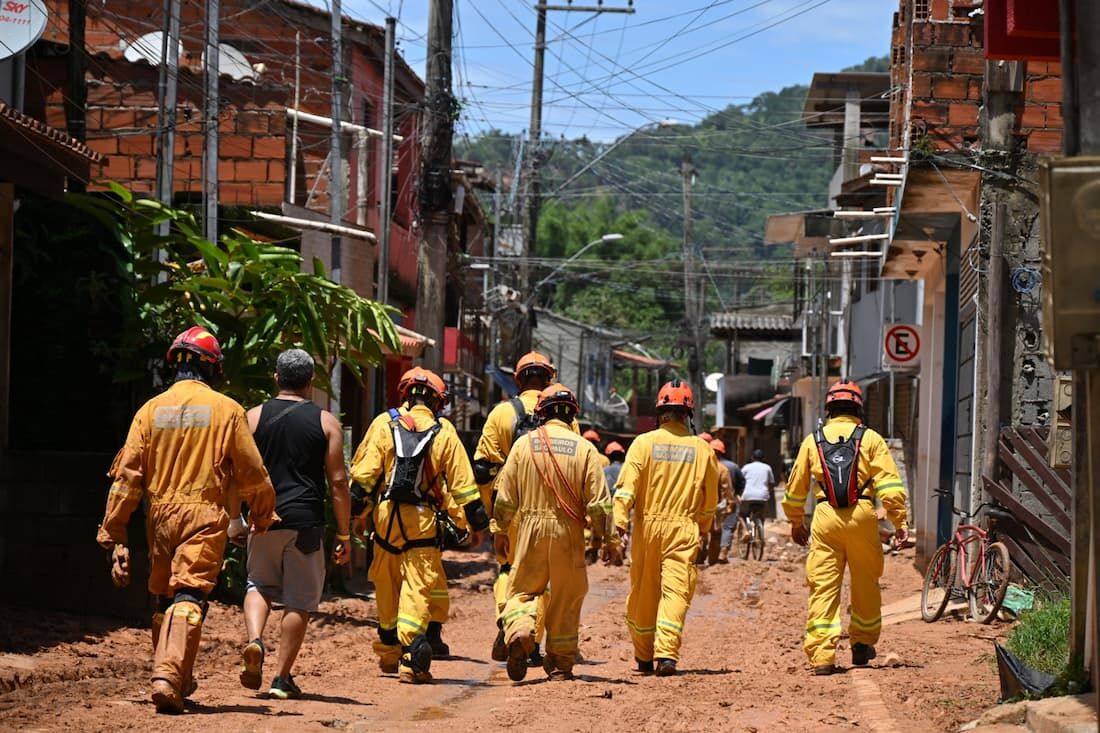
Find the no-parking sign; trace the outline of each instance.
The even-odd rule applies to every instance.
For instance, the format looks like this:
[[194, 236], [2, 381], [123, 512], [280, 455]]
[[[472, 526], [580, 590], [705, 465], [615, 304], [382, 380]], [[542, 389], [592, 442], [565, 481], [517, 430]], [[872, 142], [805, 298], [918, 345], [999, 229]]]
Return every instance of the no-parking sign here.
[[919, 359], [921, 344], [920, 331], [918, 326], [907, 324], [887, 324], [884, 331], [883, 348], [883, 365], [888, 368], [902, 368], [919, 366]]

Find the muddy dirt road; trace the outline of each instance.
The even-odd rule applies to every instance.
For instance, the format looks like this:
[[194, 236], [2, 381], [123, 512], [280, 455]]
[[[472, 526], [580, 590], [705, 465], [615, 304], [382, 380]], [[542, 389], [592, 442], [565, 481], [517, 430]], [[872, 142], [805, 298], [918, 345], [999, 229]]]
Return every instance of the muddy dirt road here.
[[[593, 566], [580, 630], [583, 659], [574, 682], [550, 682], [535, 668], [522, 684], [509, 682], [503, 665], [488, 660], [493, 635], [491, 583], [493, 572], [489, 555], [457, 554], [446, 557], [452, 596], [452, 618], [443, 631], [455, 658], [433, 662], [434, 685], [400, 685], [394, 676], [380, 674], [370, 645], [376, 634], [373, 602], [343, 598], [327, 600], [311, 626], [294, 674], [305, 695], [298, 701], [268, 700], [239, 686], [236, 671], [244, 632], [240, 608], [212, 604], [196, 669], [199, 688], [182, 717], [157, 716], [147, 698], [151, 648], [148, 629], [119, 627], [109, 621], [1, 607], [5, 622], [0, 629], [0, 730], [87, 731], [141, 730], [294, 731], [413, 729], [494, 730], [516, 727], [553, 731], [824, 731], [861, 730], [923, 733], [952, 730], [993, 704], [998, 694], [991, 640], [1005, 636], [1007, 625], [980, 626], [954, 617], [926, 625], [917, 612], [921, 577], [912, 566], [912, 550], [888, 558], [884, 579], [884, 632], [872, 667], [827, 677], [812, 677], [800, 647], [806, 594], [800, 549], [772, 539], [766, 562], [740, 561], [704, 569], [687, 623], [679, 677], [657, 678], [636, 674], [623, 616], [629, 568]], [[275, 627], [270, 622], [265, 640], [271, 650], [276, 646]], [[842, 642], [838, 663], [848, 665], [847, 641]], [[269, 656], [264, 688], [274, 668]]]

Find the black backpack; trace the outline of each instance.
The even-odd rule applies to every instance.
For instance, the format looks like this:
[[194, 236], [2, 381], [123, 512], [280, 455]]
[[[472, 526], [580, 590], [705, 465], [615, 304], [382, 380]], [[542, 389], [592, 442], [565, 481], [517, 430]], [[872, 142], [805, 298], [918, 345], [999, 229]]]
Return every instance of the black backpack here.
[[417, 431], [410, 427], [411, 419], [407, 423], [397, 409], [389, 409], [393, 434], [395, 451], [395, 466], [388, 485], [381, 498], [398, 503], [413, 504], [430, 504], [429, 487], [423, 485], [423, 464], [431, 445], [442, 426], [438, 421], [425, 431]]
[[540, 423], [534, 413], [528, 413], [521, 400], [517, 397], [510, 399], [510, 402], [516, 414], [513, 424], [512, 435], [513, 446], [520, 437], [537, 428]]
[[814, 436], [819, 458], [823, 469], [823, 487], [828, 503], [835, 508], [846, 508], [855, 506], [860, 499], [870, 498], [862, 493], [871, 482], [869, 478], [863, 485], [858, 485], [858, 475], [859, 451], [862, 438], [866, 430], [866, 426], [860, 425], [847, 438], [831, 443], [826, 439], [821, 428], [815, 430]]

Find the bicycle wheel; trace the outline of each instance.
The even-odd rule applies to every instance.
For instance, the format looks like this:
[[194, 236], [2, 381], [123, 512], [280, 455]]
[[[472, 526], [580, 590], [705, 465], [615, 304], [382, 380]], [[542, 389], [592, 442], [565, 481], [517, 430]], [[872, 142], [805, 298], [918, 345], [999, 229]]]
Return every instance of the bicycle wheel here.
[[753, 519], [752, 545], [751, 549], [753, 558], [759, 561], [763, 559], [765, 544], [765, 535], [763, 521], [758, 518]]
[[735, 536], [735, 543], [738, 549], [738, 553], [741, 559], [748, 559], [750, 550], [751, 536], [751, 530], [743, 517], [738, 520]]
[[1007, 547], [999, 542], [992, 542], [986, 548], [984, 561], [973, 578], [971, 588], [968, 594], [971, 616], [980, 623], [987, 624], [996, 618], [1006, 593], [1009, 582], [1010, 559]]
[[954, 583], [956, 550], [954, 546], [946, 544], [938, 548], [931, 559], [925, 574], [921, 594], [921, 614], [923, 619], [930, 623], [935, 621], [941, 617], [949, 601]]

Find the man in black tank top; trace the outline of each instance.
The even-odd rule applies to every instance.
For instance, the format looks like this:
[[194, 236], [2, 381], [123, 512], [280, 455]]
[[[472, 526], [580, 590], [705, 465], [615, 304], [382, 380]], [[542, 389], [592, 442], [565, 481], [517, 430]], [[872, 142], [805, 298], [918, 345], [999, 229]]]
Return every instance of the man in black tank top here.
[[289, 349], [277, 357], [275, 379], [279, 392], [275, 398], [248, 411], [248, 422], [275, 488], [277, 512], [280, 519], [267, 533], [249, 538], [247, 591], [244, 606], [248, 642], [242, 654], [241, 684], [251, 689], [260, 688], [264, 650], [262, 635], [272, 604], [284, 606], [278, 652], [278, 670], [267, 696], [281, 699], [296, 698], [302, 694], [289, 674], [305, 635], [310, 613], [317, 610], [323, 588], [326, 564], [322, 544], [325, 525], [325, 478], [331, 492], [337, 531], [332, 560], [340, 566], [348, 561], [350, 553], [350, 494], [343, 453], [342, 429], [336, 417], [309, 401], [315, 368], [311, 355], [300, 349]]

